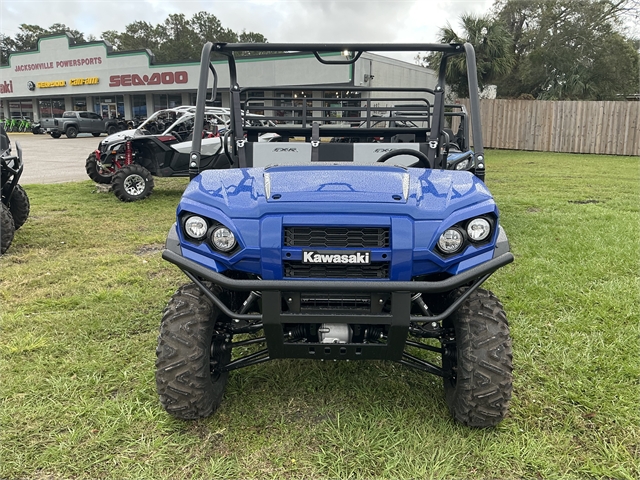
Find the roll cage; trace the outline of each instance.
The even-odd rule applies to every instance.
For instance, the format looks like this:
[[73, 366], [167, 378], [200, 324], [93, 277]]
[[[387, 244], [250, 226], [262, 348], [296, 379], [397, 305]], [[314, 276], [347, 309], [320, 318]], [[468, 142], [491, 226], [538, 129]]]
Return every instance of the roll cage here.
[[[213, 54], [226, 58], [229, 70], [230, 127], [225, 136], [225, 145], [231, 144], [229, 155], [233, 167], [244, 168], [252, 166], [249, 149], [245, 148], [246, 142], [256, 142], [260, 134], [277, 133], [285, 143], [294, 138], [302, 138], [316, 148], [323, 137], [359, 137], [363, 139], [378, 137], [388, 142], [404, 141], [402, 135], [411, 135], [414, 142], [421, 144], [420, 149], [426, 153], [433, 168], [447, 169], [448, 146], [452, 139], [446, 123], [459, 116], [458, 122], [463, 124], [464, 146], [468, 148], [466, 112], [445, 104], [445, 75], [448, 59], [457, 55], [465, 55], [470, 96], [471, 133], [473, 137], [472, 170], [480, 179], [484, 179], [484, 151], [480, 119], [475, 53], [471, 44], [393, 44], [359, 43], [308, 44], [252, 43], [208, 43], [203, 46], [195, 118], [195, 131], [202, 131], [205, 105], [216, 98], [218, 74], [211, 60]], [[383, 87], [329, 85], [298, 87], [312, 93], [329, 89], [341, 89], [351, 96], [340, 106], [318, 101], [318, 97], [300, 100], [283, 96], [285, 92], [291, 92], [293, 86], [268, 88], [274, 95], [256, 97], [256, 88], [242, 88], [237, 77], [236, 52], [268, 52], [313, 54], [320, 63], [327, 65], [354, 65], [365, 51], [380, 52], [441, 52], [442, 56], [435, 88]], [[193, 140], [188, 173], [192, 179], [200, 172], [201, 139], [197, 137]], [[264, 123], [251, 125], [242, 120], [255, 112], [264, 110]], [[394, 127], [380, 128], [375, 125], [383, 120]], [[393, 101], [394, 105], [379, 106], [384, 101]], [[209, 93], [210, 72], [213, 76], [213, 85]], [[425, 124], [426, 119], [427, 126], [415, 128], [416, 123]], [[348, 52], [338, 57], [334, 55], [340, 52]]]

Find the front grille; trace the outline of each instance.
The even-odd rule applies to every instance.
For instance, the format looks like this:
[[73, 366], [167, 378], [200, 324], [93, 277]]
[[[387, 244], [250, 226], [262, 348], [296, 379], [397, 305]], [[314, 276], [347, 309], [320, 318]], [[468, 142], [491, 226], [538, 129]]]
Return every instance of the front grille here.
[[362, 248], [380, 248], [389, 247], [389, 227], [300, 227], [284, 227], [284, 245], [287, 247], [339, 247]]
[[302, 310], [334, 309], [347, 310], [370, 310], [371, 304], [371, 299], [370, 295], [362, 294], [326, 294], [302, 293], [300, 300], [300, 306]]
[[288, 278], [327, 278], [382, 279], [389, 278], [389, 262], [371, 262], [371, 264], [365, 265], [305, 264], [299, 261], [283, 261], [284, 271], [284, 276]]

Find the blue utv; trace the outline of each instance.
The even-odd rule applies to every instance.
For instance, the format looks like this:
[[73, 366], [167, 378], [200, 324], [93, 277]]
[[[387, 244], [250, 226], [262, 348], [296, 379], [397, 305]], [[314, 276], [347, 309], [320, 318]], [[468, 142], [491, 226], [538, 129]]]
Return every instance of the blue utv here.
[[[512, 344], [503, 305], [493, 293], [479, 287], [498, 269], [514, 261], [495, 200], [484, 183], [485, 169], [474, 50], [470, 44], [206, 44], [203, 49], [196, 118], [201, 124], [207, 100], [216, 98], [219, 57], [227, 59], [231, 123], [222, 143], [231, 169], [200, 171], [200, 137], [195, 136], [190, 157], [191, 180], [177, 208], [176, 220], [167, 238], [163, 258], [179, 267], [190, 280], [172, 296], [163, 314], [157, 346], [156, 381], [161, 404], [171, 415], [185, 420], [206, 417], [220, 407], [229, 372], [275, 359], [358, 360], [388, 360], [442, 377], [448, 407], [455, 420], [472, 427], [494, 426], [506, 417], [512, 392]], [[331, 85], [339, 101], [322, 96], [328, 86], [245, 88], [239, 83], [236, 54], [269, 51], [316, 60], [330, 69], [355, 67], [363, 52], [436, 52], [442, 57], [435, 87]], [[465, 111], [452, 112], [445, 104], [445, 74], [449, 58], [465, 55], [471, 96], [468, 120]], [[249, 125], [242, 119], [253, 113], [261, 113], [267, 121]], [[278, 134], [279, 143], [257, 142], [263, 134]], [[470, 119], [473, 149], [464, 129]], [[308, 96], [302, 101], [291, 92], [298, 88]], [[335, 138], [362, 139], [336, 143]]]

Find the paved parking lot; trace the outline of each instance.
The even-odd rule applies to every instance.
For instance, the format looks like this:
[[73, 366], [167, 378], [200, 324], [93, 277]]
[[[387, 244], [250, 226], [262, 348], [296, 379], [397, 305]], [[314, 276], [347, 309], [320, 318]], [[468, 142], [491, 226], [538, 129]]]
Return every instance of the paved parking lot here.
[[12, 143], [12, 149], [15, 154], [15, 143], [19, 143], [23, 150], [24, 170], [19, 183], [25, 185], [37, 183], [39, 184], [89, 180], [85, 170], [85, 161], [91, 152], [97, 148], [100, 140], [106, 138], [106, 134], [96, 138], [89, 134], [82, 134], [72, 140], [63, 136], [57, 140], [48, 135], [36, 135], [29, 133], [9, 133], [9, 137]]

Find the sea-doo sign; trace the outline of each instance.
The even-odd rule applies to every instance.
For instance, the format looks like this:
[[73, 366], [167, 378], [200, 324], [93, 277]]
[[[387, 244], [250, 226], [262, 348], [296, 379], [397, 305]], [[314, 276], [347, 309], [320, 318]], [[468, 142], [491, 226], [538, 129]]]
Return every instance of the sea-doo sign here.
[[109, 87], [124, 87], [137, 86], [160, 85], [184, 84], [188, 83], [188, 72], [184, 71], [179, 71], [173, 72], [169, 71], [167, 72], [157, 72], [150, 75], [129, 74], [119, 75], [113, 75], [109, 77]]
[[351, 264], [362, 265], [366, 265], [370, 264], [370, 251], [303, 251], [303, 258], [302, 262], [306, 264], [330, 264], [347, 265]]

